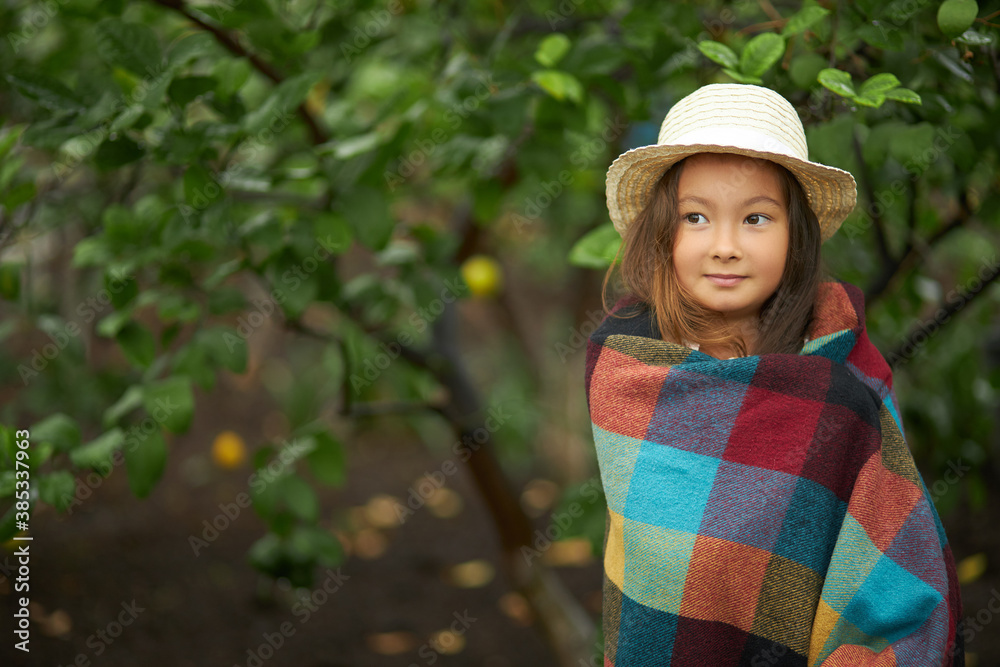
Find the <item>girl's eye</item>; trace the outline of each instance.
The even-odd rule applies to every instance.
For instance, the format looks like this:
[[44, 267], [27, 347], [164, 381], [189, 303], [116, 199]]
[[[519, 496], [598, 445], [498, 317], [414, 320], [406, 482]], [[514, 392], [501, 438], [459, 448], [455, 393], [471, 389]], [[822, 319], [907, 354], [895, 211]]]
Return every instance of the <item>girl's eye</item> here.
[[751, 214], [746, 218], [746, 222], [747, 222], [751, 225], [756, 225], [764, 223], [769, 219], [762, 215], [758, 214]]
[[684, 220], [689, 223], [694, 224], [704, 221], [704, 217], [702, 214], [694, 213], [690, 213], [685, 215], [684, 216]]

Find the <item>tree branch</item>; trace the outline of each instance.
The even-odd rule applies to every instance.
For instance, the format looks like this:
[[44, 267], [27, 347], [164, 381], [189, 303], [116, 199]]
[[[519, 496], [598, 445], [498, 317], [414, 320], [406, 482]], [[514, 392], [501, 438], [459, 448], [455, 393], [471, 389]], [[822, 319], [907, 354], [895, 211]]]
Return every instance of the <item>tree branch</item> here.
[[[236, 56], [246, 58], [256, 70], [277, 84], [284, 82], [284, 77], [269, 63], [245, 48], [232, 36], [226, 31], [207, 22], [190, 11], [182, 0], [149, 0], [154, 3], [178, 13], [204, 30], [212, 34], [221, 45]], [[309, 130], [313, 143], [318, 145], [327, 142], [329, 138], [303, 103], [299, 105], [297, 111]]]
[[916, 213], [916, 204], [915, 197], [911, 191], [911, 198], [908, 225], [908, 237], [903, 253], [897, 260], [892, 260], [889, 265], [884, 265], [881, 273], [865, 290], [865, 304], [871, 304], [883, 295], [897, 273], [911, 264], [918, 256], [926, 253], [952, 232], [962, 227], [971, 215], [966, 194], [962, 192], [959, 196], [959, 213], [925, 241], [918, 244], [915, 235]]
[[901, 360], [910, 360], [932, 335], [938, 333], [953, 316], [986, 291], [986, 288], [1000, 277], [1000, 261], [992, 266], [985, 276], [977, 276], [978, 284], [960, 293], [955, 299], [954, 290], [936, 306], [934, 318], [924, 321], [913, 327], [903, 340], [901, 344], [887, 356], [887, 360], [891, 367], [896, 367]]
[[[859, 139], [855, 131], [852, 135], [852, 144], [858, 165], [859, 180], [869, 203], [869, 212], [873, 211], [876, 200], [873, 184], [867, 164], [864, 158]], [[875, 230], [877, 249], [883, 267], [892, 264], [893, 260], [887, 242], [882, 214], [871, 214]]]

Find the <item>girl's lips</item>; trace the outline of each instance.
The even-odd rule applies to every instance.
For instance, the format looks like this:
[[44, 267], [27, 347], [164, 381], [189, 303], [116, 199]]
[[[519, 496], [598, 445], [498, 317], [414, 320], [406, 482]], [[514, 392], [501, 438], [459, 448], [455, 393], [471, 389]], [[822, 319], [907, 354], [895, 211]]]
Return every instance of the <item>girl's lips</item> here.
[[727, 274], [709, 274], [705, 276], [709, 281], [719, 286], [728, 287], [736, 286], [746, 278], [746, 276]]

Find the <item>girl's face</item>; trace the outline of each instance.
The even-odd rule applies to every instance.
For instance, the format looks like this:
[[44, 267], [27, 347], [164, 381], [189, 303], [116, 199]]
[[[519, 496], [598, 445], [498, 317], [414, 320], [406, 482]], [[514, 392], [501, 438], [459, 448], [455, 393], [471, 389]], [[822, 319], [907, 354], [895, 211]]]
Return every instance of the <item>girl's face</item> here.
[[704, 153], [687, 158], [678, 182], [678, 217], [673, 254], [673, 267], [679, 283], [690, 292], [703, 307], [724, 314], [730, 322], [756, 318], [766, 300], [776, 291], [782, 277], [789, 244], [788, 206], [777, 167], [769, 162], [737, 155]]

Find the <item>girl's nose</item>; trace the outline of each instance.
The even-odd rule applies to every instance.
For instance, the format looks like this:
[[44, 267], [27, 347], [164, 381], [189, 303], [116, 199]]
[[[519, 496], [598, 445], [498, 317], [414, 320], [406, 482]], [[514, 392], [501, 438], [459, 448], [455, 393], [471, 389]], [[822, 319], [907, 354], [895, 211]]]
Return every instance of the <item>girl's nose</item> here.
[[739, 259], [742, 255], [739, 243], [737, 229], [733, 224], [725, 224], [716, 225], [714, 229], [712, 253], [714, 258], [724, 261]]

